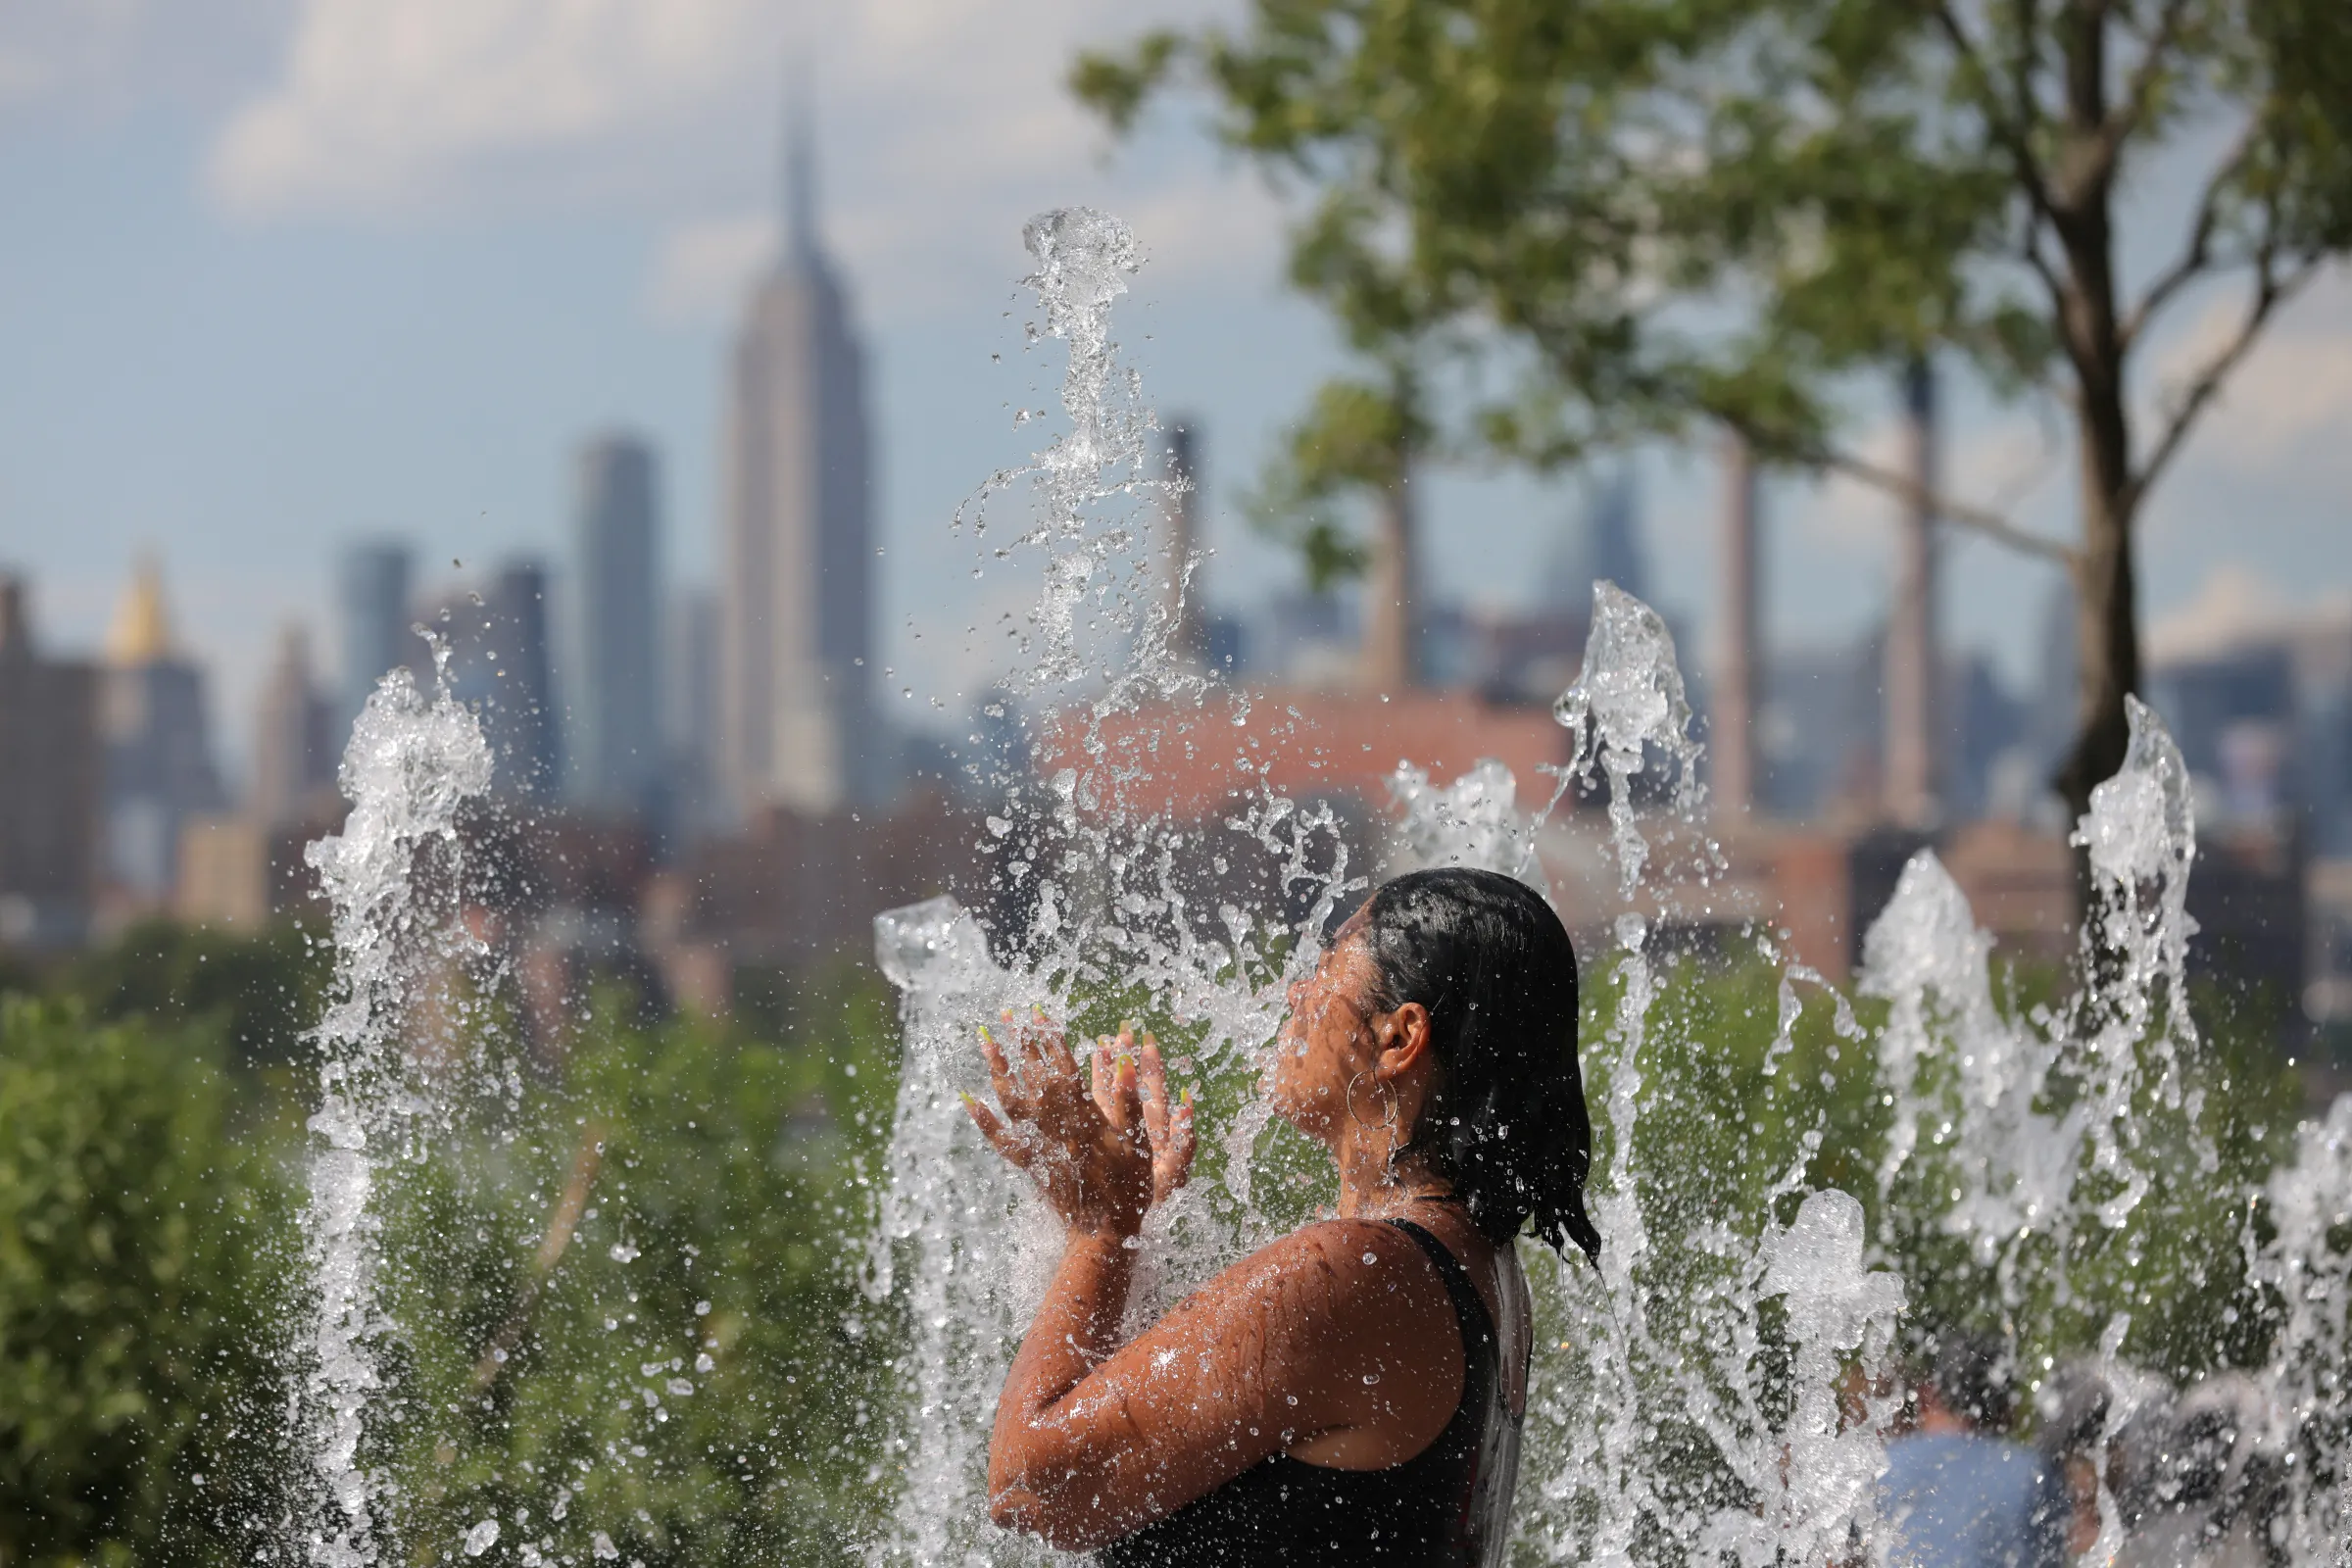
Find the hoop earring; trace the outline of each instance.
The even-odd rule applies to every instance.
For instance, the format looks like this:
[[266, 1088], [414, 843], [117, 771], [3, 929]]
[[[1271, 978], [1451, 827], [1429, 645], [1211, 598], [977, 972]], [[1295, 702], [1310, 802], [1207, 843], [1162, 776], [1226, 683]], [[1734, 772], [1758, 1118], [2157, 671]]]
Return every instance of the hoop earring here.
[[1366, 1132], [1385, 1131], [1390, 1134], [1391, 1149], [1388, 1158], [1393, 1162], [1397, 1152], [1395, 1135], [1397, 1128], [1397, 1104], [1394, 1090], [1385, 1088], [1376, 1083], [1384, 1104], [1384, 1119], [1378, 1130], [1364, 1122], [1353, 1109], [1352, 1095], [1355, 1084], [1367, 1074], [1360, 1071], [1349, 1079], [1344, 1090], [1344, 1101], [1350, 1120]]

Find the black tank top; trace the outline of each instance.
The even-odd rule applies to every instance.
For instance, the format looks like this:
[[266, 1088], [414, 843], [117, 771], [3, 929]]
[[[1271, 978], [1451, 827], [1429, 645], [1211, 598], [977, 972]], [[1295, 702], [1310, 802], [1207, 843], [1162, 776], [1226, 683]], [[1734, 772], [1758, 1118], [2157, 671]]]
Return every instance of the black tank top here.
[[1376, 1470], [1334, 1469], [1277, 1453], [1152, 1524], [1101, 1549], [1098, 1560], [1107, 1568], [1215, 1568], [1378, 1563], [1387, 1568], [1474, 1568], [1498, 1558], [1518, 1458], [1519, 1423], [1501, 1388], [1499, 1345], [1493, 1318], [1464, 1268], [1436, 1235], [1404, 1219], [1387, 1221], [1415, 1240], [1437, 1269], [1453, 1307], [1465, 1353], [1461, 1400], [1446, 1427], [1423, 1451], [1399, 1464]]

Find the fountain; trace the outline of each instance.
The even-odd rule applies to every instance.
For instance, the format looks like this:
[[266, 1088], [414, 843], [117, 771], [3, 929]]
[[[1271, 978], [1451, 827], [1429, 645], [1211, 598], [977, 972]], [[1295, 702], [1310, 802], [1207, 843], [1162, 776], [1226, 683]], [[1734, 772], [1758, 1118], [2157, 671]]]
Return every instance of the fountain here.
[[405, 668], [386, 675], [359, 716], [342, 766], [342, 785], [353, 808], [341, 832], [314, 843], [306, 854], [331, 907], [337, 956], [330, 1006], [313, 1035], [322, 1058], [319, 1111], [310, 1120], [315, 1143], [307, 1216], [308, 1257], [316, 1285], [309, 1375], [299, 1395], [322, 1497], [309, 1511], [321, 1522], [306, 1545], [318, 1568], [363, 1568], [377, 1561], [379, 1477], [370, 1474], [361, 1450], [369, 1396], [381, 1386], [377, 1351], [383, 1326], [376, 1307], [378, 1167], [400, 1152], [433, 1103], [422, 1091], [433, 1050], [404, 1050], [403, 1027], [438, 1004], [463, 1039], [474, 1003], [458, 992], [458, 973], [486, 950], [441, 906], [425, 884], [432, 870], [441, 872], [442, 906], [464, 869], [456, 863], [460, 807], [488, 791], [492, 754], [472, 713], [453, 700], [446, 687], [446, 650], [436, 645], [436, 666], [444, 674], [438, 692], [428, 701]]
[[[1950, 875], [1923, 852], [1869, 933], [1851, 999], [1792, 958], [1769, 925], [1725, 926], [1703, 904], [1726, 861], [1706, 833], [1697, 746], [1670, 631], [1649, 606], [1599, 583], [1582, 674], [1556, 708], [1573, 760], [1533, 813], [1537, 782], [1486, 761], [1448, 782], [1401, 765], [1385, 842], [1365, 845], [1334, 808], [1275, 790], [1253, 747], [1285, 719], [1274, 705], [1206, 681], [1178, 657], [1143, 525], [1161, 500], [1146, 463], [1152, 416], [1111, 329], [1140, 253], [1115, 219], [1077, 209], [1032, 221], [1033, 346], [1066, 345], [1065, 431], [1031, 463], [991, 476], [954, 524], [999, 559], [1042, 558], [1044, 590], [1005, 700], [1056, 765], [994, 781], [995, 898], [986, 911], [935, 898], [876, 921], [877, 963], [901, 995], [900, 1071], [870, 1214], [851, 1216], [856, 1290], [842, 1344], [874, 1347], [876, 1389], [833, 1366], [839, 1402], [878, 1397], [874, 1457], [853, 1478], [880, 1506], [844, 1548], [874, 1564], [1007, 1564], [1048, 1555], [988, 1524], [983, 1490], [988, 1421], [1014, 1342], [1041, 1293], [1054, 1232], [1028, 1187], [981, 1145], [958, 1101], [984, 1085], [975, 1031], [1007, 1008], [1034, 1008], [1080, 1039], [1142, 1019], [1197, 1093], [1203, 1145], [1193, 1184], [1146, 1226], [1134, 1319], [1147, 1322], [1218, 1267], [1300, 1221], [1327, 1196], [1299, 1143], [1253, 1096], [1289, 980], [1315, 963], [1329, 920], [1376, 870], [1466, 862], [1547, 886], [1569, 790], [1603, 799], [1614, 915], [1585, 965], [1599, 1268], [1527, 1249], [1539, 1316], [1513, 1560], [1610, 1564], [1863, 1562], [1882, 1540], [1876, 1483], [1899, 1415], [1898, 1359], [1920, 1323], [1982, 1331], [2006, 1348], [2037, 1426], [2097, 1480], [2099, 1554], [2181, 1511], [2180, 1433], [2225, 1411], [2218, 1487], [2276, 1562], [2343, 1561], [2352, 1263], [2352, 1100], [2309, 1127], [2258, 1192], [2226, 1189], [2224, 1144], [2287, 1135], [2216, 1125], [2213, 1067], [2191, 1006], [2184, 890], [2196, 848], [2181, 760], [2152, 713], [2133, 706], [2130, 756], [2079, 828], [2094, 890], [2076, 990], [2020, 999]], [[663, 1465], [805, 1466], [784, 1417], [729, 1449], [679, 1434], [721, 1396], [756, 1400], [690, 1248], [659, 1259], [624, 1185], [589, 1201], [607, 1136], [591, 1094], [524, 1115], [491, 949], [465, 917], [459, 811], [487, 788], [490, 758], [470, 713], [395, 674], [361, 715], [343, 770], [353, 817], [311, 855], [334, 906], [336, 999], [322, 1022], [298, 1415], [309, 1449], [285, 1557], [337, 1568], [406, 1561], [644, 1562], [657, 1537], [641, 1491]], [[463, 1134], [488, 1152], [476, 1197], [549, 1215], [536, 1268], [476, 1362], [437, 1350], [393, 1300], [441, 1262], [391, 1254], [384, 1219]], [[476, 1464], [451, 1435], [461, 1408], [489, 1410], [519, 1324], [575, 1233], [596, 1238], [542, 1353], [564, 1369], [564, 1441]], [[1230, 747], [1238, 796], [1197, 820], [1151, 789], [1158, 745]], [[2237, 1357], [2223, 1341], [2278, 1347], [2233, 1380], [2172, 1388]]]
[[[1557, 706], [1576, 748], [1571, 779], [1604, 796], [1622, 911], [1587, 978], [1604, 1003], [1584, 1045], [1597, 1129], [1591, 1205], [1604, 1242], [1600, 1268], [1534, 1261], [1540, 1337], [1515, 1549], [1534, 1562], [1850, 1561], [1877, 1539], [1876, 1478], [1898, 1414], [1895, 1356], [1917, 1318], [1991, 1331], [2031, 1394], [2057, 1395], [2060, 1358], [2103, 1391], [2076, 1450], [2094, 1459], [2104, 1553], [2131, 1524], [2106, 1455], [2162, 1396], [2133, 1361], [2151, 1268], [2182, 1225], [2225, 1239], [2246, 1280], [2223, 1318], [2283, 1313], [2284, 1351], [2256, 1379], [2282, 1500], [2261, 1529], [2295, 1563], [2341, 1560], [2347, 1251], [2334, 1246], [2352, 1210], [2352, 1112], [2341, 1104], [2262, 1194], [2200, 1192], [2222, 1167], [2204, 1107], [2187, 979], [2186, 877], [2195, 853], [2184, 768], [2155, 716], [2133, 703], [2130, 758], [2080, 826], [2095, 888], [2077, 995], [2028, 1006], [1998, 1002], [1990, 943], [1934, 854], [1917, 856], [1867, 939], [1854, 1005], [1751, 925], [1724, 967], [1751, 972], [1772, 1026], [1738, 1100], [1719, 1026], [1677, 990], [1693, 976], [1659, 941], [1708, 913], [1674, 902], [1724, 864], [1704, 830], [1696, 746], [1670, 633], [1649, 607], [1599, 583], [1582, 677]], [[978, 1146], [955, 1100], [981, 1082], [972, 1032], [1002, 1005], [1034, 1006], [1082, 1035], [1133, 1012], [1182, 1042], [1186, 1074], [1202, 1084], [1207, 1180], [1148, 1231], [1139, 1318], [1303, 1213], [1281, 1140], [1245, 1092], [1277, 1022], [1283, 982], [1314, 959], [1326, 914], [1356, 888], [1343, 829], [1262, 787], [1222, 824], [1187, 827], [1135, 792], [1102, 719], [1144, 704], [1225, 710], [1238, 735], [1262, 719], [1244, 695], [1201, 687], [1157, 642], [1156, 596], [1133, 565], [1143, 413], [1135, 377], [1118, 369], [1107, 318], [1136, 257], [1125, 229], [1096, 213], [1058, 213], [1030, 225], [1045, 337], [1068, 343], [1067, 434], [1029, 467], [995, 476], [982, 500], [1034, 477], [1043, 517], [1019, 541], [1047, 553], [1042, 654], [1019, 689], [1037, 710], [1082, 727], [1093, 767], [1008, 788], [995, 832], [1027, 846], [1007, 873], [1035, 883], [1027, 930], [996, 941], [948, 900], [894, 912], [876, 925], [882, 965], [902, 992], [906, 1039], [898, 1116], [866, 1288], [906, 1307], [912, 1339], [897, 1417], [909, 1478], [872, 1562], [1000, 1562], [1034, 1554], [985, 1524], [981, 1486], [993, 1397], [1051, 1256], [1052, 1227], [1019, 1181]], [[1486, 761], [1450, 784], [1401, 765], [1382, 869], [1445, 862], [1486, 865], [1544, 885], [1545, 809], [1522, 813], [1509, 770]], [[1259, 857], [1274, 896], [1209, 912], [1187, 899], [1187, 872]], [[1838, 1153], [1859, 1181], [1842, 1192], [1818, 1173]], [[1868, 1108], [1832, 1126], [1839, 1097]]]

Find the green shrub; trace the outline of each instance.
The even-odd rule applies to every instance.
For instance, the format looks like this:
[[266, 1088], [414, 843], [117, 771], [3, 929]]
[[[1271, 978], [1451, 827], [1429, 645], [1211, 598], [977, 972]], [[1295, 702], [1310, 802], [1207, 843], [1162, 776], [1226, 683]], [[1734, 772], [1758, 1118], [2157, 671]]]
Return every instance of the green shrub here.
[[0, 998], [0, 1563], [245, 1562], [270, 1526], [281, 1454], [282, 1383], [269, 1356], [287, 1318], [294, 1254], [289, 1185], [279, 1164], [229, 1135], [228, 1088], [200, 1034], [132, 1023], [94, 1026], [76, 1006]]
[[[537, 1089], [421, 1165], [405, 1166], [386, 1194], [386, 1304], [403, 1327], [390, 1354], [397, 1382], [378, 1455], [399, 1477], [398, 1530], [412, 1561], [436, 1561], [481, 1520], [498, 1517], [504, 1538], [585, 1562], [596, 1530], [650, 1566], [849, 1561], [887, 1499], [877, 1402], [894, 1335], [856, 1291], [870, 1211], [865, 1171], [889, 1127], [896, 1061], [887, 994], [871, 982], [820, 989], [789, 1045], [751, 1041], [690, 1022], [648, 1031], [601, 1025], [575, 1048], [564, 1085]], [[551, 1270], [537, 1267], [567, 1188], [575, 1191], [580, 1222]]]

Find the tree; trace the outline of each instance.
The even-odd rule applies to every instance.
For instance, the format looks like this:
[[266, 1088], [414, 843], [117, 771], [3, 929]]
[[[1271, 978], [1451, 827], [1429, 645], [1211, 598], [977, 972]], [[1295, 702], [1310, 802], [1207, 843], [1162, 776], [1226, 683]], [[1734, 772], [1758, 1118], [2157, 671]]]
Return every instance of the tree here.
[[[1155, 93], [1184, 82], [1207, 89], [1223, 141], [1314, 196], [1290, 255], [1293, 281], [1330, 308], [1357, 349], [1469, 372], [1454, 444], [1546, 466], [1609, 443], [1728, 424], [1768, 464], [1847, 474], [1907, 496], [1911, 482], [1858, 457], [1848, 442], [1854, 388], [1927, 356], [1966, 366], [2004, 399], [2049, 393], [2071, 410], [2079, 466], [2080, 537], [2061, 542], [1950, 493], [1930, 498], [1940, 517], [2064, 566], [2077, 589], [2081, 684], [2075, 741], [2055, 782], [2076, 811], [2123, 760], [2126, 696], [2139, 684], [2133, 528], [2153, 488], [2280, 306], [2352, 244], [2352, 9], [2335, 0], [1253, 0], [1240, 27], [1152, 32], [1120, 53], [1081, 55], [1071, 86], [1122, 133]], [[2218, 144], [2177, 251], [2130, 291], [2119, 228], [2154, 170], [2195, 157]], [[2141, 409], [2151, 336], [2179, 306], [2233, 287], [2241, 314], [2185, 377]]]

